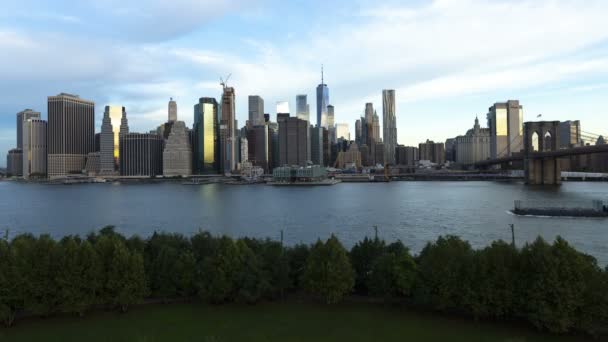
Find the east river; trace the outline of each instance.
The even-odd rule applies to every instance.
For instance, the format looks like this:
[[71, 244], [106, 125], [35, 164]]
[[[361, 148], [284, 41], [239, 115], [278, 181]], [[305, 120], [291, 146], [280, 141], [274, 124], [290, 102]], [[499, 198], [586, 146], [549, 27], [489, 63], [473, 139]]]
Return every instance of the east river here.
[[561, 187], [531, 188], [520, 183], [502, 182], [425, 182], [347, 183], [324, 187], [275, 187], [263, 185], [185, 185], [174, 183], [144, 184], [99, 184], [55, 185], [2, 181], [0, 185], [0, 229], [4, 232], [7, 228], [11, 237], [19, 233], [48, 234], [57, 238], [72, 234], [83, 235], [107, 225], [115, 225], [118, 231], [128, 236], [135, 234], [145, 237], [156, 231], [177, 232], [189, 235], [201, 230], [237, 237], [244, 236], [278, 239], [283, 229], [286, 244], [314, 242], [318, 238], [326, 238], [333, 233], [348, 247], [366, 236], [374, 236], [373, 226], [377, 226], [379, 236], [387, 240], [401, 240], [415, 252], [419, 252], [426, 242], [448, 234], [457, 235], [467, 240], [475, 247], [482, 247], [497, 239], [511, 240], [510, 224], [514, 224], [516, 242], [519, 246], [540, 236], [551, 242], [560, 234], [578, 249], [596, 257], [602, 266], [608, 264], [608, 219], [518, 217], [509, 213], [516, 200], [545, 202], [588, 203], [595, 199], [608, 201], [608, 183], [564, 183]]

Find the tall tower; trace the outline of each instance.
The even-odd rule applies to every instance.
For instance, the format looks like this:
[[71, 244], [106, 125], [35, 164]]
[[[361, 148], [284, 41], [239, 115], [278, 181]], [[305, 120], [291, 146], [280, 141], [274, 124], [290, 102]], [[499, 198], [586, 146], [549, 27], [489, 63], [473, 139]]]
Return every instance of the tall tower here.
[[224, 84], [221, 105], [221, 113], [220, 134], [221, 138], [220, 145], [222, 153], [222, 159], [223, 173], [230, 172], [236, 169], [236, 143], [235, 120], [235, 91], [233, 87], [229, 87]]
[[296, 95], [296, 115], [299, 119], [307, 121], [310, 123], [310, 119], [309, 106], [307, 102], [307, 95], [303, 94], [299, 94], [301, 95]]
[[[106, 105], [102, 122], [100, 137], [100, 173], [105, 175], [109, 175], [114, 174], [116, 168], [114, 156], [114, 135], [112, 122], [111, 115], [111, 107]], [[119, 111], [119, 118], [121, 116]]]
[[194, 165], [193, 168], [195, 173], [200, 174], [216, 174], [219, 170], [220, 155], [218, 128], [218, 104], [215, 98], [202, 97], [194, 107], [194, 115], [193, 144], [192, 149]]
[[316, 90], [317, 104], [317, 126], [326, 128], [328, 127], [327, 122], [327, 107], [329, 104], [329, 91], [327, 86], [324, 82], [323, 66], [321, 72], [322, 79], [321, 80], [321, 84], [318, 85]]
[[395, 96], [395, 90], [383, 90], [383, 137], [385, 152], [385, 157], [384, 159], [386, 163], [394, 165], [396, 163], [395, 156], [395, 152], [397, 145], [396, 111]]
[[29, 118], [23, 122], [23, 149], [22, 153], [23, 159], [23, 176], [26, 180], [32, 176], [46, 176], [47, 170], [47, 122], [38, 118]]
[[81, 173], [84, 168], [87, 155], [95, 150], [94, 115], [95, 102], [83, 99], [76, 95], [62, 93], [56, 96], [48, 96], [48, 158], [47, 163], [49, 177], [56, 177], [65, 176], [72, 173]]
[[248, 98], [249, 121], [249, 125], [252, 127], [258, 125], [264, 125], [264, 99], [257, 95], [250, 95]]
[[17, 148], [23, 149], [23, 143], [22, 139], [23, 131], [23, 123], [30, 119], [40, 119], [40, 112], [33, 111], [32, 109], [25, 109], [17, 114], [17, 126], [16, 124], [17, 130]]
[[177, 105], [173, 98], [170, 98], [170, 100], [168, 104], [168, 122], [173, 122], [177, 121]]

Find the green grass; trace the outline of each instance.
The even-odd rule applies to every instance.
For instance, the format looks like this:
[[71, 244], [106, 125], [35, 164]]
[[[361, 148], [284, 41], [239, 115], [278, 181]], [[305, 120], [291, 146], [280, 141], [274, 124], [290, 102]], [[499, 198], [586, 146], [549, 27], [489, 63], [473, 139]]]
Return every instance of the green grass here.
[[223, 341], [460, 341], [506, 341], [513, 342], [536, 341], [576, 341], [575, 337], [560, 337], [536, 333], [529, 329], [507, 325], [474, 322], [469, 320], [450, 319], [432, 315], [408, 312], [403, 309], [392, 308], [369, 304], [346, 304], [331, 306], [316, 304], [302, 304], [290, 302], [263, 304], [252, 306], [229, 305], [225, 306], [209, 306], [193, 304], [154, 305], [135, 308], [125, 314], [109, 312], [92, 313], [84, 318], [60, 317], [37, 320], [21, 320], [12, 328], [0, 328], [0, 341], [182, 341], [218, 342]]

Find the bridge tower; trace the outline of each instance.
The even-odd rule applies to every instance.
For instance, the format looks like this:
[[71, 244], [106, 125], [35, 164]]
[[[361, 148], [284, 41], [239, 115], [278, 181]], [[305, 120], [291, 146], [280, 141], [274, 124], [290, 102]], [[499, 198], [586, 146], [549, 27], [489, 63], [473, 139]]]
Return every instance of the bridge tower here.
[[538, 122], [524, 122], [524, 171], [526, 184], [533, 185], [557, 185], [561, 184], [561, 167], [558, 157], [542, 156], [542, 152], [549, 152], [559, 150], [559, 121], [542, 121]]

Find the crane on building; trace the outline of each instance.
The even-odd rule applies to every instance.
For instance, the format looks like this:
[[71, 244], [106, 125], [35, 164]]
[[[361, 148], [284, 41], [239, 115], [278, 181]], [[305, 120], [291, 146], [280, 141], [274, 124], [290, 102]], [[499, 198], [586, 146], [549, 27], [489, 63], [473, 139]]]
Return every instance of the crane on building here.
[[222, 86], [224, 90], [227, 86], [229, 78], [230, 80], [231, 74], [231, 73], [229, 74], [228, 75], [225, 80], [221, 77], [220, 78], [220, 83]]

